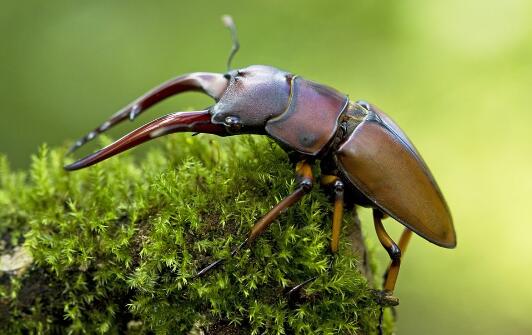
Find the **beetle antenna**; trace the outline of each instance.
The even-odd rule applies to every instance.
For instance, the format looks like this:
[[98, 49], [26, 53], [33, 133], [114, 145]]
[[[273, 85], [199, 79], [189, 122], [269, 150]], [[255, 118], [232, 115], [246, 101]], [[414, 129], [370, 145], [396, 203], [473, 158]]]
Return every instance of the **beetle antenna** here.
[[234, 22], [232, 17], [229, 15], [223, 15], [222, 17], [222, 21], [225, 26], [230, 30], [231, 34], [232, 42], [232, 46], [230, 54], [227, 61], [227, 70], [230, 71], [231, 69], [231, 63], [235, 55], [238, 51], [240, 47], [237, 34], [236, 26]]

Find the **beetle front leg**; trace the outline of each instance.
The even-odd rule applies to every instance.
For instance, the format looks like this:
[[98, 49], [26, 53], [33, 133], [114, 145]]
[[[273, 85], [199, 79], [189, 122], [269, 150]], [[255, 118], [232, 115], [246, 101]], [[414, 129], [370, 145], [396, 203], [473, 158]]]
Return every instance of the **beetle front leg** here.
[[[298, 187], [289, 195], [282, 200], [265, 215], [253, 226], [249, 235], [246, 240], [231, 252], [231, 256], [235, 256], [242, 248], [250, 245], [259, 235], [263, 233], [278, 216], [284, 211], [296, 203], [306, 194], [312, 189], [313, 183], [312, 167], [305, 161], [300, 161], [296, 166], [296, 174], [298, 182]], [[221, 259], [212, 263], [201, 270], [197, 274], [198, 277], [204, 275], [211, 270], [222, 264], [225, 260]]]

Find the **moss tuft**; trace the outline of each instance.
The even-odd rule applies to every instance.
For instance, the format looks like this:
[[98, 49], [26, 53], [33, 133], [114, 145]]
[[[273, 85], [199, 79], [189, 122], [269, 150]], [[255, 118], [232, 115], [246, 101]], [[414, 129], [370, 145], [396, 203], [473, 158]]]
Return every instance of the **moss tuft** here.
[[[332, 205], [317, 187], [298, 204], [282, 215], [253, 245], [204, 278], [193, 278], [198, 269], [221, 257], [227, 258], [232, 248], [242, 241], [255, 221], [295, 187], [293, 169], [283, 151], [266, 138], [247, 136], [224, 139], [207, 136], [174, 136], [151, 150], [137, 163], [128, 153], [79, 172], [67, 173], [62, 169], [65, 150], [42, 146], [28, 173], [10, 171], [6, 157], [0, 157], [0, 251], [5, 254], [22, 245], [30, 251], [34, 260], [28, 270], [15, 273], [0, 272], [0, 332], [12, 334], [29, 333], [143, 333], [182, 334], [200, 328], [208, 334], [375, 334], [379, 308], [373, 301], [367, 281], [357, 270], [358, 265], [344, 232], [332, 272], [326, 271], [332, 259], [328, 251]], [[286, 299], [286, 289], [314, 276], [319, 278], [307, 287], [297, 301]], [[354, 224], [353, 215], [345, 215], [344, 230]]]

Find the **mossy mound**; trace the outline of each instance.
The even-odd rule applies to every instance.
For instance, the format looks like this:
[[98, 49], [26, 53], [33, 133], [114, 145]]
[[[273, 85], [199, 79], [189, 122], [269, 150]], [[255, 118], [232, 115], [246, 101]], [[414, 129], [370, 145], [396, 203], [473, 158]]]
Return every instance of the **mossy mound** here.
[[[21, 246], [32, 254], [34, 260], [24, 269], [0, 272], [0, 333], [125, 333], [136, 334], [153, 333], [186, 334], [194, 329], [210, 334], [371, 334], [376, 332], [379, 309], [372, 298], [367, 280], [357, 269], [358, 264], [345, 234], [354, 223], [353, 216], [346, 212], [339, 256], [334, 259], [332, 272], [327, 270], [332, 257], [328, 251], [331, 221], [331, 204], [318, 186], [298, 204], [284, 213], [249, 249], [226, 261], [225, 265], [203, 278], [193, 278], [198, 270], [218, 258], [228, 258], [232, 248], [244, 240], [255, 221], [295, 187], [293, 168], [282, 150], [266, 138], [247, 136], [224, 139], [204, 135], [194, 137], [178, 135], [159, 143], [136, 163], [131, 155], [125, 154], [79, 172], [67, 173], [63, 171], [64, 149], [49, 150], [44, 146], [34, 159], [29, 173], [10, 171], [6, 158], [0, 158], [0, 254], [9, 254]], [[297, 301], [286, 298], [286, 289], [314, 276], [319, 278], [305, 288]]]

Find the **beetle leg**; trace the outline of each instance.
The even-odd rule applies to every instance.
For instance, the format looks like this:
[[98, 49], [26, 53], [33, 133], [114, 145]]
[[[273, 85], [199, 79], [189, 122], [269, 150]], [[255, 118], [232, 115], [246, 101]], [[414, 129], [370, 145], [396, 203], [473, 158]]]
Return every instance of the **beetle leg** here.
[[343, 218], [344, 204], [344, 184], [338, 176], [332, 175], [323, 175], [321, 179], [321, 186], [333, 186], [334, 194], [335, 197], [334, 202], [333, 214], [332, 227], [332, 234], [331, 238], [330, 251], [334, 254], [338, 253], [339, 240], [342, 222]]
[[[293, 205], [312, 189], [313, 183], [313, 178], [311, 165], [304, 161], [300, 161], [296, 166], [296, 173], [299, 185], [292, 193], [283, 199], [258, 221], [255, 224], [252, 228], [250, 233], [246, 240], [231, 252], [231, 256], [235, 256], [242, 248], [250, 245], [261, 233], [265, 231], [274, 220], [285, 210]], [[212, 263], [198, 272], [196, 276], [202, 276], [209, 271], [223, 263], [223, 258]]]
[[[343, 220], [344, 204], [344, 183], [337, 177], [334, 183], [334, 187], [335, 197], [333, 215], [332, 225], [331, 242], [330, 249], [333, 255], [336, 256], [338, 251], [342, 220]], [[329, 266], [329, 272], [332, 268], [334, 259], [331, 259], [331, 262]]]
[[[406, 227], [402, 233], [398, 245], [398, 247], [401, 252], [401, 259], [403, 258], [409, 242], [412, 235], [412, 231]], [[389, 292], [385, 292], [379, 296], [383, 305], [391, 303], [393, 304], [397, 303], [397, 299], [389, 295]], [[386, 287], [386, 283], [391, 280], [390, 272], [394, 265], [393, 260], [387, 269], [383, 277], [384, 281]], [[381, 306], [379, 321], [379, 334], [382, 334], [383, 310], [382, 311], [383, 306]], [[395, 273], [395, 277], [394, 282], [397, 277], [398, 266]], [[395, 309], [391, 309], [394, 316], [395, 316]]]
[[392, 296], [400, 267], [401, 259], [401, 247], [406, 249], [411, 233], [407, 233], [406, 230], [411, 231], [407, 229], [403, 232], [400, 241], [399, 246], [393, 241], [386, 231], [382, 223], [382, 219], [384, 215], [379, 209], [373, 209], [373, 215], [375, 227], [379, 240], [388, 253], [392, 261], [384, 276], [385, 280], [384, 279], [383, 291], [379, 294], [378, 298], [381, 305], [379, 318], [378, 331], [379, 335], [383, 334], [382, 326], [384, 313], [382, 308], [386, 305], [397, 305], [399, 300]]
[[380, 242], [386, 250], [391, 258], [392, 262], [389, 268], [383, 288], [386, 293], [392, 294], [394, 289], [400, 266], [401, 260], [401, 251], [399, 247], [391, 238], [386, 231], [382, 223], [383, 213], [377, 209], [373, 209], [373, 215], [376, 232]]
[[399, 247], [402, 253], [402, 257], [403, 256], [406, 250], [412, 235], [412, 231], [410, 229], [406, 228], [405, 228], [400, 238], [399, 243]]
[[[399, 241], [398, 246], [401, 252], [401, 259], [403, 258], [412, 235], [412, 231], [410, 229], [406, 228], [405, 228], [402, 233]], [[385, 273], [383, 277], [385, 284], [389, 279], [389, 274], [393, 264], [393, 261], [389, 266]]]
[[[321, 179], [321, 186], [328, 186], [333, 185], [335, 194], [332, 225], [332, 235], [331, 239], [330, 250], [333, 255], [337, 254], [338, 250], [341, 225], [343, 219], [344, 203], [344, 183], [337, 176], [331, 175], [324, 175]], [[295, 286], [289, 290], [288, 295], [292, 296], [306, 285], [315, 280], [318, 276], [314, 276]], [[329, 265], [329, 271], [332, 269], [333, 261], [332, 259]]]

